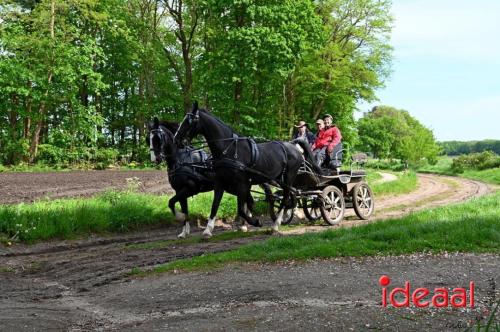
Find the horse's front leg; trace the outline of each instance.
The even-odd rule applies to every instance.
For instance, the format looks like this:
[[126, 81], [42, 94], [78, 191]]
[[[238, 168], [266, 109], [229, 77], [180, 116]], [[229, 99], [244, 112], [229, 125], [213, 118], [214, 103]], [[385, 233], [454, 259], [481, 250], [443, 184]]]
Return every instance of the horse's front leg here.
[[182, 213], [179, 214], [183, 216], [184, 216], [184, 223], [182, 232], [177, 236], [180, 238], [184, 238], [190, 234], [190, 223], [188, 219], [187, 220], [188, 212], [187, 197], [184, 197], [180, 199], [179, 200], [181, 207]]
[[207, 226], [203, 234], [204, 237], [211, 237], [215, 224], [215, 219], [224, 191], [222, 187], [216, 183], [215, 185], [214, 192], [214, 198], [212, 204], [211, 213], [207, 223]]

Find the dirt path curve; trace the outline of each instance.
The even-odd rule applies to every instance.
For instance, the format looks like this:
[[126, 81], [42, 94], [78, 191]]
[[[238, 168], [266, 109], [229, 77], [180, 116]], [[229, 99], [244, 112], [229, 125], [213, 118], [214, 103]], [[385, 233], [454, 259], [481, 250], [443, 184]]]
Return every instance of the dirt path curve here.
[[127, 187], [127, 179], [137, 178], [140, 184], [139, 191], [158, 194], [163, 194], [172, 191], [167, 178], [167, 172], [163, 170], [153, 171], [142, 171], [138, 170], [130, 171], [102, 170], [104, 171], [70, 171], [66, 172], [14, 173], [10, 172], [4, 173], [0, 173], [0, 204], [10, 204], [24, 202], [31, 202], [42, 199], [52, 199], [69, 197], [90, 196], [111, 188], [122, 189]]
[[[376, 303], [379, 290], [373, 284], [381, 272], [409, 277], [420, 275], [415, 281], [425, 284], [427, 275], [437, 285], [461, 287], [463, 274], [480, 278], [482, 297], [489, 293], [486, 286], [491, 275], [497, 283], [499, 266], [498, 257], [491, 258], [487, 255], [458, 257], [448, 265], [457, 272], [449, 273], [446, 266], [426, 261], [415, 265], [405, 258], [391, 261], [381, 257], [380, 264], [370, 260], [330, 260], [319, 263], [312, 262], [290, 267], [285, 264], [264, 266], [252, 265], [240, 267], [227, 267], [221, 272], [168, 275], [143, 279], [130, 278], [129, 273], [133, 267], [147, 268], [182, 258], [226, 250], [269, 237], [263, 234], [257, 237], [216, 242], [180, 243], [173, 241], [179, 229], [166, 227], [119, 236], [97, 237], [82, 240], [0, 248], [0, 325], [6, 330], [42, 330], [49, 329], [78, 331], [97, 330], [133, 330], [136, 325], [140, 330], [191, 329], [211, 329], [224, 326], [231, 330], [260, 328], [283, 329], [300, 326], [306, 322], [318, 328], [338, 327], [369, 328], [369, 324], [380, 315], [380, 326], [385, 329], [397, 319], [401, 320], [404, 311], [396, 311], [388, 315], [382, 314]], [[377, 199], [377, 218], [393, 217], [421, 208], [456, 202], [489, 192], [488, 186], [475, 181], [429, 175], [419, 175], [419, 189], [407, 195]], [[425, 314], [403, 322], [404, 326], [413, 329], [429, 316]], [[350, 226], [361, 223], [349, 215], [344, 225]], [[148, 249], [140, 246], [154, 241], [166, 241]], [[426, 327], [442, 329], [442, 324], [437, 324]], [[478, 274], [470, 273], [479, 269], [484, 269]], [[372, 275], [372, 279], [367, 278], [363, 273]], [[363, 290], [371, 296], [363, 297]], [[194, 323], [186, 325], [186, 318]], [[360, 285], [360, 293], [354, 290]]]

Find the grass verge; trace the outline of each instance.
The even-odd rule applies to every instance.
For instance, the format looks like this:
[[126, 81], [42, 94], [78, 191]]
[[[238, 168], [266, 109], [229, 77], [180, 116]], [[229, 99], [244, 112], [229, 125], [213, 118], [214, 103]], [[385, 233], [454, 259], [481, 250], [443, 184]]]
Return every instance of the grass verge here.
[[[172, 214], [167, 206], [168, 197], [128, 192], [110, 191], [91, 198], [77, 199], [63, 199], [51, 201], [40, 201], [32, 204], [0, 205], [0, 240], [4, 243], [11, 241], [20, 241], [30, 243], [41, 240], [58, 239], [69, 239], [84, 236], [95, 233], [100, 234], [112, 232], [122, 232], [140, 229], [147, 225], [156, 225], [175, 222]], [[189, 199], [188, 203], [191, 218], [206, 217], [209, 213], [214, 193], [204, 193]], [[236, 201], [234, 196], [225, 195], [221, 204], [218, 215], [221, 218], [233, 218], [235, 214]]]
[[375, 183], [370, 185], [372, 190], [376, 196], [392, 194], [402, 194], [411, 192], [417, 188], [417, 178], [416, 173], [409, 171], [407, 172], [392, 173], [398, 176], [397, 180], [379, 183]]
[[345, 256], [364, 256], [408, 254], [418, 252], [430, 252], [437, 253], [446, 251], [459, 252], [485, 252], [500, 253], [500, 194], [499, 192], [468, 201], [469, 202], [414, 213], [402, 218], [378, 222], [357, 227], [336, 229], [323, 232], [269, 239], [263, 242], [246, 245], [235, 250], [180, 260], [159, 266], [150, 272], [134, 268], [133, 274], [159, 273], [175, 270], [182, 270], [186, 271], [215, 268], [227, 263], [240, 262], [273, 262], [285, 260], [303, 260], [313, 258], [327, 258]]
[[445, 175], [458, 176], [475, 180], [481, 181], [492, 184], [500, 185], [500, 168], [496, 168], [481, 170], [466, 170], [462, 173], [457, 174], [452, 171], [451, 167], [453, 160], [451, 157], [444, 156], [446, 157], [440, 157], [435, 165], [428, 165], [419, 169], [418, 171], [424, 173], [433, 173]]

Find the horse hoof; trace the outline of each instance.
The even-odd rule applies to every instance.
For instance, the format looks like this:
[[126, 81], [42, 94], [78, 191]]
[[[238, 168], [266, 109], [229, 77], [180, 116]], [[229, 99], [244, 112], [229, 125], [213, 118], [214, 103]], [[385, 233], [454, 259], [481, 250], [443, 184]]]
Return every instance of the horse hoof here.
[[179, 234], [178, 237], [180, 239], [184, 239], [186, 236], [187, 235], [183, 232]]
[[241, 226], [240, 230], [243, 232], [247, 232], [248, 230], [247, 226]]
[[204, 231], [203, 233], [203, 237], [206, 239], [210, 238], [212, 237], [212, 233], [210, 232]]

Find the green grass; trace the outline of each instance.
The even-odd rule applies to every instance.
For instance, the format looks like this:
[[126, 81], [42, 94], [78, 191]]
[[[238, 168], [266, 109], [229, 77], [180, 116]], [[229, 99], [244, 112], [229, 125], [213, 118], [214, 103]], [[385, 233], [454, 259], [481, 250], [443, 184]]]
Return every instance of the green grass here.
[[465, 173], [459, 174], [459, 176], [484, 182], [493, 184], [500, 185], [500, 168], [496, 168], [492, 169], [488, 169], [479, 171], [477, 170], [467, 170], [463, 172]]
[[[273, 262], [285, 260], [304, 260], [314, 258], [327, 258], [345, 256], [399, 255], [420, 252], [428, 252], [437, 253], [446, 251], [457, 252], [483, 252], [500, 253], [500, 194], [499, 192], [464, 203], [417, 212], [402, 218], [374, 223], [357, 227], [336, 229], [318, 233], [311, 233], [298, 236], [277, 237], [261, 242], [243, 246], [238, 249], [225, 252], [200, 256], [189, 259], [185, 259], [158, 266], [151, 272], [158, 273], [180, 269], [185, 271], [215, 268], [227, 263], [242, 262]], [[142, 270], [140, 274], [150, 273]]]
[[433, 173], [447, 175], [457, 176], [476, 180], [498, 185], [500, 185], [500, 168], [496, 168], [483, 170], [466, 170], [462, 173], [457, 174], [452, 171], [451, 166], [453, 161], [452, 157], [444, 156], [439, 158], [436, 165], [428, 165], [423, 167], [418, 170], [419, 172], [428, 173]]
[[[63, 199], [51, 201], [40, 201], [32, 204], [0, 205], [0, 238], [4, 244], [7, 241], [20, 241], [29, 243], [41, 240], [75, 238], [95, 233], [100, 234], [112, 232], [122, 232], [140, 229], [148, 225], [152, 226], [176, 222], [167, 206], [168, 197], [126, 192], [110, 191], [92, 198], [78, 199]], [[191, 218], [206, 218], [209, 214], [213, 193], [204, 193], [189, 199], [188, 203]], [[218, 213], [219, 218], [234, 218], [236, 205], [234, 196], [225, 194]]]
[[413, 172], [410, 171], [406, 172], [392, 173], [399, 177], [397, 180], [379, 183], [370, 184], [370, 186], [376, 196], [392, 194], [402, 194], [410, 192], [417, 188], [417, 175]]
[[367, 172], [367, 177], [366, 179], [369, 184], [371, 184], [376, 181], [382, 178], [382, 177], [377, 171], [373, 170], [366, 170]]
[[451, 167], [453, 160], [451, 157], [445, 156], [441, 156], [443, 157], [439, 157], [437, 163], [434, 165], [426, 165], [418, 169], [419, 172], [430, 173], [434, 173], [450, 175], [454, 175], [452, 171], [451, 172]]

